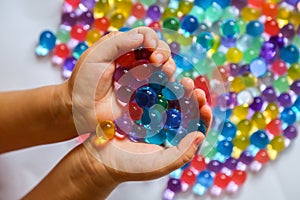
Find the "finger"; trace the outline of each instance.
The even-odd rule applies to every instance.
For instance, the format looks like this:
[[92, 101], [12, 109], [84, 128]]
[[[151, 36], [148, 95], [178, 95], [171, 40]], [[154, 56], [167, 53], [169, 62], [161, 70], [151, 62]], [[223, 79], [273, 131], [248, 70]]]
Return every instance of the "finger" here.
[[205, 124], [207, 128], [207, 130], [209, 129], [212, 122], [212, 113], [211, 108], [207, 105], [205, 105], [201, 107], [200, 110], [200, 117], [201, 119]]
[[195, 89], [194, 92], [196, 99], [198, 102], [199, 108], [200, 108], [206, 104], [206, 99], [205, 92], [203, 90], [199, 89]]
[[170, 57], [168, 61], [165, 63], [164, 64], [162, 67], [162, 71], [169, 77], [169, 81], [173, 82], [174, 81], [175, 81], [174, 75], [176, 70], [176, 66], [174, 60]]
[[151, 63], [155, 66], [160, 66], [164, 63], [170, 58], [171, 52], [171, 51], [168, 44], [160, 40], [158, 41], [158, 45], [154, 52], [151, 54], [150, 59]]
[[185, 77], [181, 80], [181, 84], [184, 86], [185, 92], [185, 96], [189, 98], [192, 94], [194, 90], [194, 83], [192, 79]]

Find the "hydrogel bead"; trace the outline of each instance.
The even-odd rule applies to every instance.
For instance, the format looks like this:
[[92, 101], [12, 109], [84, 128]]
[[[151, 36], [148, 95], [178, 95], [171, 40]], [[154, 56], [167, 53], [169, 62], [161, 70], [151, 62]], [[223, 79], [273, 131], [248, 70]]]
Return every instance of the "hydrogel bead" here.
[[106, 15], [111, 10], [111, 6], [109, 2], [109, 0], [100, 0], [96, 2], [94, 9], [94, 17], [96, 18], [100, 18]]
[[66, 79], [70, 78], [71, 75], [77, 61], [78, 60], [73, 57], [69, 57], [67, 58], [66, 59], [63, 66], [62, 75], [64, 79]]
[[230, 177], [223, 173], [217, 173], [214, 180], [214, 185], [220, 187], [218, 188], [225, 189], [227, 187], [230, 181]]
[[93, 13], [91, 11], [87, 11], [83, 13], [78, 17], [78, 19], [77, 23], [81, 24], [85, 29], [89, 29], [93, 23], [94, 21]]
[[276, 95], [276, 93], [273, 87], [271, 86], [267, 87], [262, 93], [262, 96], [265, 101], [269, 102], [273, 102], [277, 100]]
[[44, 56], [48, 55], [48, 54], [55, 46], [56, 38], [54, 34], [50, 31], [43, 31], [40, 36], [39, 40], [39, 44], [36, 48], [36, 51], [35, 51], [38, 56]]
[[288, 126], [286, 129], [285, 129], [283, 133], [286, 138], [291, 139], [295, 139], [297, 137], [298, 133], [297, 128], [293, 125]]
[[277, 136], [281, 134], [282, 132], [282, 123], [280, 119], [275, 119], [271, 121], [267, 124], [266, 129], [268, 132], [275, 136]]
[[229, 139], [229, 138], [233, 139], [235, 137], [237, 129], [236, 125], [230, 121], [226, 120], [224, 123], [223, 128], [221, 133], [224, 137]]
[[224, 64], [226, 60], [225, 54], [222, 52], [218, 51], [216, 52], [212, 55], [212, 59], [216, 66], [219, 66]]
[[289, 23], [287, 24], [281, 28], [280, 32], [282, 35], [284, 37], [288, 39], [292, 39], [294, 37], [295, 33], [295, 28], [293, 24]]
[[273, 62], [272, 66], [271, 70], [272, 68], [272, 73], [273, 71], [275, 75], [276, 74], [280, 76], [284, 75], [287, 71], [287, 67], [285, 62], [280, 59], [276, 60], [275, 62]]
[[265, 75], [265, 76], [260, 78], [259, 81], [260, 84], [264, 85], [269, 87], [273, 85], [274, 79], [274, 74], [270, 71], [268, 71]]
[[259, 51], [257, 49], [253, 48], [248, 48], [244, 53], [243, 60], [245, 63], [249, 63], [259, 56]]
[[288, 108], [283, 108], [285, 109], [281, 112], [280, 117], [280, 118], [283, 122], [288, 124], [289, 125], [293, 124], [294, 122], [295, 124], [296, 119], [296, 115], [294, 111], [291, 107], [286, 107]]
[[282, 136], [275, 136], [277, 137], [273, 138], [273, 140], [271, 140], [270, 144], [272, 147], [272, 149], [278, 152], [282, 152], [280, 151], [284, 150], [285, 147], [284, 142], [284, 137]]
[[139, 106], [136, 102], [131, 102], [128, 104], [128, 108], [129, 114], [132, 120], [135, 121], [140, 120], [143, 114], [143, 109], [140, 107]]
[[238, 48], [232, 47], [234, 48], [229, 48], [226, 54], [226, 58], [228, 62], [234, 63], [238, 63], [242, 60], [243, 56], [243, 54]]
[[88, 31], [86, 37], [86, 42], [88, 45], [89, 46], [90, 46], [96, 42], [100, 39], [101, 35], [99, 31], [95, 29], [92, 29]]
[[267, 65], [264, 59], [260, 58], [259, 58], [252, 60], [252, 61], [249, 66], [250, 66], [250, 70], [253, 75], [257, 77], [261, 77], [264, 76], [267, 71]]
[[170, 144], [174, 146], [177, 146], [180, 142], [188, 133], [185, 128], [180, 127], [179, 129], [168, 129], [167, 134], [167, 139]]
[[201, 45], [201, 46], [207, 50], [211, 49], [213, 47], [214, 43], [214, 39], [212, 34], [208, 32], [201, 32], [197, 37], [197, 43]]
[[249, 146], [250, 142], [248, 136], [244, 135], [238, 135], [240, 136], [235, 137], [232, 142], [233, 142], [233, 145], [243, 151], [244, 150]]
[[114, 137], [115, 133], [115, 125], [112, 121], [106, 120], [102, 122], [101, 121], [100, 126], [106, 138], [111, 139]]
[[231, 155], [233, 149], [233, 145], [231, 141], [230, 140], [226, 140], [226, 139], [222, 141], [219, 141], [217, 147], [218, 152], [219, 152], [225, 156], [228, 157]]
[[247, 176], [247, 172], [240, 170], [234, 170], [232, 176], [231, 175], [232, 180], [235, 184], [239, 186], [243, 185], [246, 180]]
[[129, 139], [134, 142], [145, 142], [146, 134], [146, 129], [142, 126], [141, 126], [134, 124], [132, 127], [132, 129], [129, 134]]
[[109, 19], [105, 17], [101, 17], [101, 18], [95, 20], [94, 23], [94, 27], [100, 31], [104, 33], [107, 32], [108, 29], [110, 25], [110, 23]]
[[62, 14], [61, 20], [61, 24], [68, 28], [68, 29], [76, 24], [77, 18], [76, 14], [73, 12], [67, 13], [69, 12]]
[[276, 80], [274, 82], [274, 88], [280, 93], [285, 92], [289, 90], [289, 83], [286, 76], [282, 76], [280, 77]]
[[193, 185], [196, 181], [197, 177], [193, 171], [189, 169], [185, 169], [182, 174], [180, 179], [181, 179], [182, 182], [187, 184], [189, 186]]
[[176, 109], [170, 108], [165, 112], [167, 113], [166, 126], [167, 126], [172, 129], [175, 129], [179, 128], [181, 121], [181, 113]]
[[213, 23], [217, 21], [221, 18], [222, 14], [222, 9], [219, 5], [213, 4], [213, 5], [207, 8], [205, 12], [205, 19], [210, 22]]
[[298, 61], [299, 59], [299, 51], [297, 47], [293, 45], [289, 45], [281, 49], [280, 54], [280, 58], [284, 61], [289, 63], [292, 64]]
[[119, 100], [124, 103], [128, 103], [130, 101], [131, 97], [134, 93], [134, 92], [132, 88], [128, 86], [122, 86], [116, 91], [116, 95], [118, 99]]
[[69, 53], [69, 50], [66, 44], [62, 43], [60, 44], [55, 46], [54, 51], [54, 55], [64, 59], [68, 57]]
[[73, 8], [77, 8], [80, 2], [80, 0], [66, 0], [64, 1], [73, 7]]
[[264, 4], [266, 1], [267, 0], [248, 0], [248, 2], [251, 6], [261, 8]]
[[279, 10], [277, 4], [273, 2], [269, 2], [265, 3], [262, 7], [262, 14], [268, 17], [275, 18], [277, 15]]
[[245, 89], [246, 87], [243, 83], [243, 81], [241, 77], [235, 77], [231, 82], [230, 87], [231, 91], [233, 91], [237, 93]]
[[294, 81], [291, 85], [290, 88], [295, 94], [300, 95], [300, 80], [298, 80]]
[[205, 136], [206, 134], [207, 128], [205, 124], [202, 120], [196, 119], [194, 119], [190, 121], [187, 126], [187, 131], [190, 132], [198, 131], [204, 134]]
[[115, 28], [118, 29], [120, 29], [125, 23], [126, 18], [125, 17], [123, 13], [117, 10], [118, 11], [116, 11], [111, 15], [110, 20], [110, 25]]
[[155, 0], [140, 0], [141, 3], [145, 5], [149, 6], [155, 3], [157, 1]]
[[130, 118], [126, 116], [128, 115], [124, 115], [120, 117], [115, 120], [116, 131], [120, 134], [125, 136], [130, 132], [132, 128], [132, 124]]
[[239, 106], [235, 106], [233, 109], [233, 113], [232, 114], [240, 120], [245, 119], [248, 115], [248, 106], [240, 105]]
[[237, 124], [237, 128], [240, 133], [247, 136], [247, 134], [248, 136], [252, 128], [252, 122], [250, 120], [246, 119], [245, 119], [241, 121]]
[[183, 85], [178, 82], [168, 82], [165, 87], [162, 91], [163, 96], [168, 100], [174, 100], [182, 98], [184, 95], [184, 90]]
[[131, 66], [135, 61], [136, 60], [135, 57], [135, 53], [132, 51], [130, 51], [117, 58], [116, 63], [120, 65], [120, 66], [127, 67], [131, 67]]
[[240, 156], [239, 161], [245, 164], [246, 165], [252, 164], [251, 163], [254, 159], [252, 156], [252, 155], [250, 151], [244, 151]]
[[277, 118], [279, 113], [278, 106], [277, 104], [273, 102], [274, 103], [269, 103], [266, 108], [264, 112], [265, 117], [268, 119], [273, 119]]
[[82, 42], [83, 41], [85, 40], [87, 32], [81, 25], [77, 25], [73, 26], [70, 32], [70, 36], [74, 39]]
[[266, 126], [266, 121], [265, 117], [262, 112], [255, 112], [252, 117], [252, 121], [254, 126], [255, 126], [259, 129], [264, 129]]
[[265, 164], [270, 161], [270, 159], [266, 150], [265, 149], [261, 149], [256, 155], [254, 159], [262, 164]]
[[193, 7], [189, 14], [192, 15], [197, 18], [197, 19], [199, 23], [203, 22], [203, 21], [205, 17], [204, 10], [200, 7], [195, 5], [194, 7], [193, 5]]
[[58, 29], [57, 33], [56, 34], [57, 40], [61, 42], [61, 43], [65, 43], [69, 41], [70, 37], [70, 35], [69, 31], [68, 31], [64, 29]]
[[132, 7], [131, 11], [132, 15], [138, 19], [143, 19], [146, 15], [146, 11], [143, 5], [144, 4], [142, 4], [138, 2], [136, 3], [132, 6]]
[[156, 131], [148, 130], [146, 132], [146, 141], [151, 144], [161, 145], [165, 142], [166, 138], [167, 138], [166, 133], [164, 129], [159, 130], [161, 131], [154, 130]]
[[244, 19], [246, 21], [250, 21], [258, 19], [261, 15], [261, 13], [259, 9], [251, 7], [244, 7], [241, 11], [241, 15], [242, 19]]
[[254, 21], [251, 21], [247, 24], [246, 29], [246, 33], [251, 36], [253, 37], [257, 37], [261, 35], [264, 31], [264, 26], [261, 22], [257, 20], [252, 20]]
[[180, 26], [180, 22], [179, 22], [178, 18], [175, 17], [171, 17], [166, 19], [163, 21], [163, 28], [171, 30], [176, 31], [178, 30]]
[[276, 20], [274, 19], [269, 19], [271, 20], [267, 20], [264, 25], [265, 27], [265, 33], [269, 34], [270, 36], [274, 36], [278, 34], [280, 31], [279, 25], [278, 24]]
[[200, 172], [198, 176], [197, 175], [197, 179], [196, 182], [206, 188], [210, 188], [213, 184], [213, 180], [214, 180], [212, 176], [210, 171], [209, 170], [205, 170], [201, 172]]
[[260, 57], [264, 58], [267, 62], [271, 62], [272, 61], [276, 58], [277, 52], [277, 47], [275, 43], [271, 41], [267, 41], [269, 42], [264, 42], [261, 47], [260, 56]]
[[239, 35], [240, 32], [239, 27], [237, 21], [231, 19], [224, 21], [221, 25], [221, 32], [222, 36], [228, 39], [236, 39]]
[[158, 5], [154, 4], [155, 5], [151, 5], [148, 9], [147, 12], [147, 16], [153, 20], [153, 21], [157, 21], [160, 20], [162, 14]]
[[193, 33], [194, 32], [198, 29], [199, 25], [197, 18], [191, 15], [185, 15], [182, 20], [181, 23], [181, 29], [182, 29], [187, 32], [189, 33]]
[[83, 42], [79, 43], [74, 49], [73, 51], [73, 55], [76, 59], [80, 59], [79, 58], [83, 53], [84, 51], [88, 49], [88, 47], [85, 42]]
[[203, 156], [196, 154], [195, 154], [192, 160], [191, 161], [190, 165], [191, 169], [193, 169], [199, 172], [200, 172], [206, 168], [205, 158]]
[[137, 90], [135, 99], [138, 105], [143, 108], [149, 108], [155, 104], [156, 104], [157, 100], [157, 95], [155, 91], [151, 88], [147, 86], [143, 86]]
[[292, 79], [294, 81], [298, 79], [300, 79], [300, 65], [299, 63], [295, 63], [293, 64], [292, 64], [288, 70], [287, 74], [288, 78]]
[[177, 17], [177, 10], [173, 8], [168, 7], [168, 8], [165, 9], [162, 15], [162, 19], [163, 21], [167, 19], [168, 18], [173, 17]]
[[287, 107], [292, 105], [292, 101], [291, 97], [289, 93], [282, 93], [278, 98], [278, 103], [283, 107]]
[[181, 14], [181, 15], [185, 15], [189, 13], [193, 7], [193, 2], [187, 0], [183, 0], [179, 2], [178, 8], [178, 12], [182, 13]]

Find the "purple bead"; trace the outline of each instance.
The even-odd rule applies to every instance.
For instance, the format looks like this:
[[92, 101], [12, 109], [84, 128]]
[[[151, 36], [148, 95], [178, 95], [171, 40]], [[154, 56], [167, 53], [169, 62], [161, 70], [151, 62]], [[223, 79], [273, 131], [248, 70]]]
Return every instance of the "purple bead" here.
[[159, 21], [161, 17], [161, 13], [160, 8], [159, 6], [154, 4], [155, 5], [153, 5], [149, 7], [147, 12], [147, 16], [153, 20], [154, 21]]
[[256, 111], [260, 111], [262, 107], [264, 101], [263, 100], [261, 97], [255, 97], [252, 103], [249, 107], [253, 110]]
[[231, 5], [234, 6], [240, 10], [242, 10], [242, 8], [246, 7], [248, 5], [248, 1], [246, 0], [231, 0]]
[[216, 173], [220, 171], [221, 171], [222, 167], [223, 167], [221, 162], [220, 162], [217, 160], [213, 160], [209, 162], [207, 166], [207, 170], [208, 169]]
[[222, 45], [223, 45], [228, 48], [234, 47], [236, 44], [236, 39], [232, 38], [226, 38], [222, 37], [221, 40]]
[[128, 84], [129, 84], [129, 86], [135, 90], [139, 88], [140, 87], [145, 86], [149, 83], [148, 79], [141, 80], [135, 79], [137, 78], [132, 77]]
[[77, 61], [74, 57], [68, 57], [65, 61], [63, 67], [62, 74], [63, 78], [68, 79], [71, 75]]
[[250, 72], [250, 68], [248, 64], [244, 64], [246, 65], [243, 65], [240, 67], [239, 74], [242, 75], [246, 74]]
[[273, 87], [271, 86], [267, 87], [262, 93], [262, 96], [265, 101], [270, 102], [275, 102], [277, 100], [276, 95], [276, 93]]
[[218, 98], [218, 104], [221, 108], [225, 109], [229, 107], [231, 104], [230, 99], [230, 95], [227, 93], [223, 94], [221, 94]]
[[133, 89], [128, 86], [122, 86], [116, 91], [116, 95], [117, 97], [120, 101], [125, 103], [129, 103], [131, 97], [134, 93]]
[[93, 10], [96, 2], [95, 0], [81, 0], [81, 4], [89, 10]]
[[229, 158], [225, 161], [224, 166], [231, 170], [235, 170], [238, 162], [238, 160], [234, 158], [231, 157]]
[[144, 142], [146, 137], [146, 129], [142, 126], [140, 126], [135, 124], [132, 126], [132, 130], [129, 133], [129, 139], [134, 142]]
[[244, 151], [240, 156], [239, 161], [243, 162], [244, 164], [249, 165], [253, 160], [254, 159], [249, 151]]
[[176, 193], [180, 192], [181, 190], [181, 183], [180, 179], [170, 178], [167, 184], [167, 188]]
[[290, 89], [296, 93], [298, 95], [300, 95], [300, 79], [295, 81], [294, 81], [290, 87]]
[[280, 105], [284, 107], [288, 107], [292, 105], [292, 100], [290, 95], [288, 94], [290, 93], [283, 93], [278, 97], [278, 101]]
[[132, 128], [132, 124], [130, 118], [126, 116], [122, 116], [118, 118], [115, 121], [116, 128], [118, 132], [119, 133], [124, 135], [129, 133], [130, 132]]
[[[121, 67], [116, 68], [115, 72], [114, 70], [114, 76], [113, 74], [114, 81], [118, 82], [124, 75], [124, 74], [127, 74], [129, 72], [128, 68], [120, 66]], [[127, 75], [125, 75], [125, 76], [129, 76]], [[126, 83], [128, 83], [127, 81]]]
[[284, 46], [285, 42], [284, 41], [284, 37], [277, 35], [276, 36], [272, 36], [269, 40], [269, 42], [273, 42], [272, 43], [277, 45], [277, 47], [282, 48]]
[[83, 13], [79, 16], [78, 21], [78, 22], [82, 24], [83, 25], [87, 25], [91, 26], [93, 24], [94, 20], [93, 13], [90, 11], [88, 11]]
[[237, 64], [233, 63], [230, 63], [228, 67], [229, 67], [230, 73], [231, 76], [235, 76], [239, 75], [240, 69], [240, 68]]
[[61, 19], [61, 24], [63, 24], [69, 26], [74, 26], [76, 24], [77, 20], [76, 14], [73, 12], [69, 12], [71, 13], [63, 13]]
[[298, 133], [297, 128], [293, 125], [291, 125], [287, 127], [284, 131], [284, 136], [287, 138], [292, 140], [293, 139], [297, 137]]
[[285, 27], [284, 25], [280, 31], [282, 33], [283, 37], [285, 37], [289, 39], [293, 38], [295, 34], [295, 29], [293, 24], [288, 23], [287, 25], [286, 23]]
[[260, 55], [260, 57], [264, 58], [267, 62], [273, 61], [276, 56], [277, 52], [277, 47], [275, 43], [268, 41], [269, 42], [264, 42], [261, 48]]
[[300, 0], [284, 0], [285, 2], [293, 6], [296, 6], [299, 1]]
[[231, 92], [229, 93], [230, 99], [229, 101], [231, 102], [231, 105], [237, 105], [238, 104], [237, 99], [237, 94], [235, 92]]
[[177, 42], [173, 41], [173, 42], [169, 44], [169, 45], [172, 55], [175, 55], [180, 53], [180, 44]]

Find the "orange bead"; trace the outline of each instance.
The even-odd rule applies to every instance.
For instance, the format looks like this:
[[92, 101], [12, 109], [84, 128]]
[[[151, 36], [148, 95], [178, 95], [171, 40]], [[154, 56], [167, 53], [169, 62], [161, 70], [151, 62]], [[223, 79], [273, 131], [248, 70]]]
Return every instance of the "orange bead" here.
[[277, 16], [278, 12], [278, 7], [276, 3], [268, 2], [264, 4], [262, 8], [262, 11], [263, 15], [273, 18], [275, 18]]
[[248, 4], [252, 5], [250, 6], [261, 8], [266, 1], [267, 0], [248, 0]]
[[245, 171], [239, 170], [234, 170], [231, 179], [232, 177], [233, 182], [234, 182], [239, 186], [241, 186], [245, 182], [247, 177], [247, 173]]
[[269, 162], [270, 159], [266, 150], [265, 149], [261, 149], [256, 155], [254, 159], [259, 162], [263, 164], [267, 164], [265, 163]]
[[94, 21], [94, 27], [100, 31], [105, 32], [103, 33], [107, 32], [108, 29], [110, 25], [110, 22], [108, 18], [104, 17], [97, 19]]

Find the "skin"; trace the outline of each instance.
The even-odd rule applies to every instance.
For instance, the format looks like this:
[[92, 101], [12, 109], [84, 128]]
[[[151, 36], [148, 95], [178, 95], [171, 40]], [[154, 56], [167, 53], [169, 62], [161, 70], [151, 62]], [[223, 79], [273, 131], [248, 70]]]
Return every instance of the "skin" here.
[[[121, 114], [122, 109], [116, 100], [112, 78], [116, 65], [113, 61], [124, 53], [141, 46], [149, 48], [153, 51], [150, 60], [157, 67], [161, 66], [163, 70], [172, 81], [175, 70], [175, 65], [170, 55], [170, 50], [167, 44], [159, 40], [154, 31], [145, 27], [140, 27], [125, 33], [114, 32], [103, 37], [83, 54], [77, 63], [71, 78], [62, 84], [24, 91], [8, 92], [0, 93], [1, 112], [0, 117], [0, 154], [10, 151], [38, 145], [62, 141], [69, 139], [90, 131], [94, 131], [98, 123], [104, 120], [113, 120]], [[91, 136], [85, 143], [77, 147], [67, 154], [49, 174], [31, 191], [23, 199], [104, 199], [121, 183], [126, 181], [151, 180], [165, 175], [187, 163], [193, 156], [205, 136], [199, 132], [194, 132], [187, 135], [178, 146], [165, 149], [156, 145], [140, 143], [133, 143], [126, 139], [122, 140], [113, 139], [103, 146], [95, 144], [95, 135]], [[201, 117], [209, 128], [211, 121], [211, 110], [206, 104], [205, 95], [202, 90], [195, 90], [192, 79], [184, 78], [182, 82], [188, 96], [192, 95], [197, 100]], [[89, 87], [97, 82], [95, 90]]]

